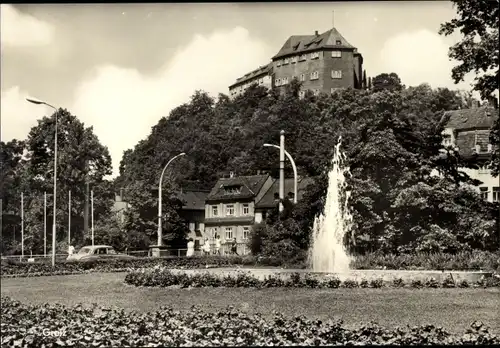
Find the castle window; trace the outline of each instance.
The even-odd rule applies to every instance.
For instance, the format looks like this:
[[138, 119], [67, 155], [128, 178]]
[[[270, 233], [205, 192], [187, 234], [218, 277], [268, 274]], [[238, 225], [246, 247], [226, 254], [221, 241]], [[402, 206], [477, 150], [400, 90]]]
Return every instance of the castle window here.
[[331, 52], [331, 56], [334, 58], [341, 58], [342, 54], [341, 54], [342, 52], [338, 50], [333, 51]]
[[340, 70], [333, 70], [332, 69], [331, 74], [332, 79], [341, 79], [342, 77], [342, 71]]
[[310, 73], [310, 80], [315, 80], [319, 79], [319, 72], [317, 71]]

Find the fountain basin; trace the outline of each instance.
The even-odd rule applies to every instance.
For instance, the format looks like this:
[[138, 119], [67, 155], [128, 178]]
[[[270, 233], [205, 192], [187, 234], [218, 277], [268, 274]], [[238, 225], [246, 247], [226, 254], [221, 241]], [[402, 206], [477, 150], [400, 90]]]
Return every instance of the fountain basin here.
[[339, 273], [314, 272], [306, 269], [288, 269], [266, 268], [209, 268], [207, 269], [187, 269], [189, 270], [176, 269], [170, 270], [175, 273], [197, 274], [207, 272], [211, 274], [216, 274], [221, 276], [236, 275], [243, 272], [248, 273], [261, 280], [269, 276], [279, 276], [285, 279], [294, 273], [307, 274], [313, 277], [325, 279], [335, 277], [342, 281], [349, 279], [359, 281], [365, 279], [369, 281], [375, 279], [381, 279], [385, 282], [392, 282], [395, 278], [400, 278], [405, 282], [409, 282], [413, 280], [419, 280], [423, 282], [433, 277], [436, 281], [441, 282], [447, 277], [451, 276], [455, 282], [465, 280], [470, 283], [474, 283], [484, 278], [491, 277], [493, 273], [482, 271], [454, 271], [422, 270], [351, 270], [347, 272]]

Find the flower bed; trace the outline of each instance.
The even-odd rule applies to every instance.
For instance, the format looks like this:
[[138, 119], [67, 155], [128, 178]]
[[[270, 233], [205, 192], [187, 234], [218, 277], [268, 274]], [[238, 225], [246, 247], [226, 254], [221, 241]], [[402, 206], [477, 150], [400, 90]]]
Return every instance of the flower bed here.
[[292, 273], [287, 278], [278, 274], [267, 276], [262, 279], [258, 278], [247, 272], [238, 272], [234, 274], [219, 275], [203, 272], [189, 274], [182, 272], [173, 272], [166, 268], [156, 267], [149, 269], [137, 269], [128, 273], [125, 278], [125, 283], [136, 286], [158, 287], [179, 286], [183, 288], [192, 287], [237, 287], [254, 288], [287, 287], [326, 288], [355, 288], [359, 287], [368, 288], [397, 287], [429, 288], [480, 287], [500, 287], [500, 280], [496, 277], [489, 277], [472, 284], [465, 280], [457, 282], [450, 276], [440, 282], [433, 278], [429, 278], [424, 281], [415, 280], [405, 283], [402, 278], [397, 278], [390, 282], [385, 282], [381, 279], [363, 280], [359, 281], [348, 279], [342, 281], [335, 277], [319, 277], [309, 274]]
[[393, 344], [398, 345], [435, 344], [441, 345], [458, 344], [500, 344], [500, 338], [488, 332], [487, 328], [480, 322], [473, 322], [469, 330], [462, 335], [451, 335], [443, 329], [431, 325], [390, 329], [383, 328], [375, 324], [366, 325], [356, 329], [346, 329], [341, 321], [331, 321], [311, 320], [304, 317], [288, 317], [276, 312], [273, 318], [264, 318], [261, 314], [249, 315], [236, 311], [233, 307], [214, 313], [204, 312], [195, 307], [185, 312], [178, 312], [166, 307], [151, 313], [126, 312], [122, 309], [98, 307], [85, 308], [81, 306], [68, 307], [60, 305], [26, 305], [3, 296], [1, 302], [2, 335], [1, 346], [43, 346], [47, 347], [62, 346], [119, 346], [123, 347], [140, 346], [250, 346], [295, 345]]
[[170, 268], [182, 268], [186, 269], [199, 268], [204, 268], [208, 265], [215, 267], [226, 267], [244, 263], [243, 258], [225, 257], [195, 257], [191, 258], [183, 257], [178, 258], [137, 258], [125, 260], [98, 260], [83, 262], [68, 261], [56, 263], [54, 268], [51, 264], [45, 263], [29, 263], [13, 261], [2, 262], [1, 273], [1, 277], [23, 277], [52, 275], [75, 274], [81, 274], [91, 272], [121, 272], [133, 269], [147, 267], [160, 266]]
[[[1, 277], [27, 277], [48, 275], [79, 274], [89, 272], [120, 272], [128, 270], [159, 265], [169, 268], [204, 268], [208, 265], [215, 267], [230, 267], [235, 265], [266, 267], [279, 267], [299, 269], [303, 269], [307, 267], [304, 261], [288, 262], [279, 258], [271, 257], [249, 256], [202, 256], [200, 257], [178, 257], [158, 258], [138, 257], [131, 260], [102, 260], [82, 263], [61, 261], [56, 263], [55, 268], [46, 262], [39, 262], [31, 263], [6, 260], [2, 260]], [[355, 257], [351, 265], [352, 269], [422, 270], [487, 270], [500, 272], [500, 253], [481, 252], [469, 253], [462, 252], [454, 255], [450, 254], [423, 254], [383, 255], [375, 253]]]

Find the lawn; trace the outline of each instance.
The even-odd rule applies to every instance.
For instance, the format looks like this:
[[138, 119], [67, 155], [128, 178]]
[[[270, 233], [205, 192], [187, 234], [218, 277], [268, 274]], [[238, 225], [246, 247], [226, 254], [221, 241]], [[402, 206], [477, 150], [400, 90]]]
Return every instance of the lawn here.
[[178, 310], [188, 310], [193, 305], [201, 305], [205, 310], [214, 311], [232, 305], [244, 311], [271, 314], [274, 309], [289, 315], [302, 315], [323, 319], [342, 319], [349, 328], [373, 321], [388, 327], [411, 325], [430, 324], [441, 326], [450, 332], [463, 333], [474, 320], [480, 320], [491, 328], [492, 333], [500, 334], [500, 292], [499, 288], [479, 289], [403, 289], [394, 288], [372, 289], [288, 289], [211, 288], [175, 289], [141, 288], [125, 285], [123, 281], [125, 273], [94, 274], [1, 279], [1, 294], [23, 302], [32, 303], [42, 303], [47, 302], [71, 305], [78, 303], [122, 307], [128, 310], [152, 311], [161, 306], [170, 306]]

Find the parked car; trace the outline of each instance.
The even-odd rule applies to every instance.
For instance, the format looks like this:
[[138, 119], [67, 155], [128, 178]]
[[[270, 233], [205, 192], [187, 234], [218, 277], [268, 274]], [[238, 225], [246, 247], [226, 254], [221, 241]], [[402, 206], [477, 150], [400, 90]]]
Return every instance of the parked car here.
[[95, 260], [118, 259], [133, 259], [136, 257], [121, 253], [117, 253], [112, 246], [106, 245], [95, 245], [93, 246], [85, 246], [80, 249], [77, 253], [70, 255], [67, 258], [68, 261], [86, 261]]

